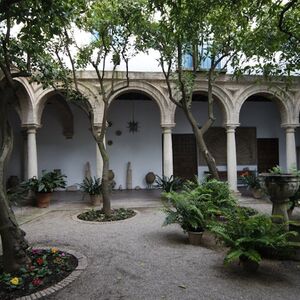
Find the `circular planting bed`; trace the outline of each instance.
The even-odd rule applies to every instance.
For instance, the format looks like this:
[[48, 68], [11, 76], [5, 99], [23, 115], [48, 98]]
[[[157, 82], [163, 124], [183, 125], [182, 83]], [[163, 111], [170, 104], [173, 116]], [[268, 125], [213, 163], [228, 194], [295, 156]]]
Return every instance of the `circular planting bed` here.
[[[34, 300], [50, 294], [63, 287], [76, 278], [79, 274], [69, 275], [76, 269], [78, 269], [78, 263], [79, 259], [73, 255], [63, 251], [61, 251], [56, 248], [52, 248], [48, 249], [28, 249], [28, 255], [31, 260], [31, 264], [22, 268], [17, 272], [11, 274], [7, 273], [3, 273], [2, 259], [0, 262], [0, 300], [14, 299], [29, 295], [34, 295]], [[66, 277], [68, 277], [67, 282], [61, 284]], [[59, 286], [55, 285], [59, 282]]]
[[108, 217], [104, 214], [103, 210], [95, 210], [93, 209], [78, 215], [77, 216], [78, 219], [83, 221], [96, 222], [111, 222], [125, 220], [131, 218], [136, 215], [135, 211], [131, 209], [120, 208], [118, 209], [113, 209], [112, 208], [111, 213]]

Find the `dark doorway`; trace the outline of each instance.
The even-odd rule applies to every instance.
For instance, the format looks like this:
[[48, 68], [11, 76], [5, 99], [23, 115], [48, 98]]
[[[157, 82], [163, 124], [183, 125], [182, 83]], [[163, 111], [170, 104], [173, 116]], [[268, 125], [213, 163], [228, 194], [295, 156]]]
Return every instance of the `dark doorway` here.
[[173, 163], [174, 175], [184, 179], [194, 180], [194, 176], [198, 174], [197, 169], [197, 150], [195, 138], [193, 134], [172, 134], [173, 152]]
[[279, 142], [278, 138], [266, 139], [268, 138], [263, 138], [261, 139], [257, 139], [257, 159], [258, 171], [259, 173], [264, 172], [266, 172], [273, 167], [277, 165], [279, 165]]

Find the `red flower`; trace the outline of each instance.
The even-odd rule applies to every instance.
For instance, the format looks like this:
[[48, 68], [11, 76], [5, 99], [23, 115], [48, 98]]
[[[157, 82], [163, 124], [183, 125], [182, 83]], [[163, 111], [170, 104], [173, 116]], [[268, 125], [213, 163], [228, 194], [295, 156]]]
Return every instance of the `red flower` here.
[[36, 263], [39, 265], [42, 265], [44, 262], [43, 258], [40, 257], [36, 259]]
[[34, 286], [38, 286], [42, 284], [43, 283], [41, 279], [37, 278], [34, 278], [32, 281], [32, 285]]

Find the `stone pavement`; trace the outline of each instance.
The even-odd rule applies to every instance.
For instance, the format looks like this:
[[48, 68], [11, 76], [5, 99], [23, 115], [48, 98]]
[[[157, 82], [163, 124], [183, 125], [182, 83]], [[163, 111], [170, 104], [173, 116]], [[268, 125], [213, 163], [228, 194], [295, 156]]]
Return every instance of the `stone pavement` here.
[[[162, 227], [164, 215], [161, 211], [158, 191], [135, 191], [131, 192], [118, 192], [113, 195], [112, 207], [134, 207], [139, 213], [131, 219], [110, 224], [84, 224], [73, 220], [72, 216], [85, 208], [90, 207], [82, 201], [82, 195], [76, 194], [56, 194], [55, 199], [49, 209], [22, 208], [17, 210], [18, 219], [23, 223], [22, 227], [27, 233], [28, 239], [33, 246], [41, 245], [68, 248], [82, 253], [88, 258], [88, 267], [76, 280], [64, 289], [45, 299], [72, 300], [90, 300], [140, 299], [147, 300], [166, 299], [170, 300], [195, 299], [258, 299], [289, 299], [294, 300], [299, 299], [300, 289], [300, 262], [263, 260], [258, 273], [254, 275], [246, 274], [236, 263], [228, 267], [223, 266], [224, 249], [214, 243], [210, 235], [204, 234], [203, 246], [193, 246], [188, 244], [187, 237], [177, 225]], [[271, 208], [269, 201], [240, 197], [241, 205], [251, 206], [261, 211], [270, 212]]]

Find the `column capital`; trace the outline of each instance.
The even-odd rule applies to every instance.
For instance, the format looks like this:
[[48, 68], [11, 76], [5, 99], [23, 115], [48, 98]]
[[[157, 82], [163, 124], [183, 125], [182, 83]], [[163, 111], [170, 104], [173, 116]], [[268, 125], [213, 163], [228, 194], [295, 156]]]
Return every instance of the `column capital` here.
[[225, 127], [228, 133], [228, 131], [235, 131], [236, 128], [240, 126], [240, 123], [227, 123], [226, 122]]
[[174, 128], [176, 124], [174, 123], [161, 123], [161, 127], [164, 129], [170, 129]]
[[37, 129], [39, 129], [41, 126], [38, 124], [24, 124], [23, 123], [22, 128], [24, 128], [24, 132], [25, 131], [28, 133], [36, 133]]
[[284, 123], [280, 125], [282, 126], [281, 127], [287, 131], [294, 132], [296, 128], [300, 126], [300, 124], [296, 123], [297, 124], [293, 123]]

